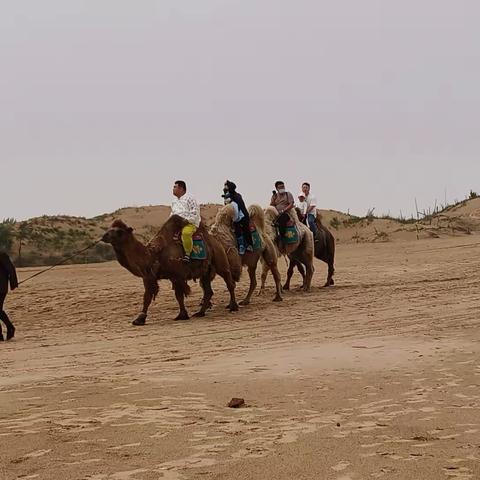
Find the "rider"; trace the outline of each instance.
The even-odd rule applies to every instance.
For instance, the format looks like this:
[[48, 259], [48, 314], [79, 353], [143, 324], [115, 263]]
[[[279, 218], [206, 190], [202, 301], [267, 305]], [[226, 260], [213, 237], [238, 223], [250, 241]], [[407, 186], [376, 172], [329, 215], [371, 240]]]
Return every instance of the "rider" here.
[[237, 203], [231, 199], [230, 193], [226, 193], [221, 196], [224, 198], [224, 205], [231, 205], [233, 209], [233, 217], [232, 219], [234, 228], [234, 232], [237, 242], [238, 246], [239, 254], [243, 256], [246, 252], [245, 241], [240, 223], [244, 217], [243, 212], [239, 208]]
[[302, 191], [298, 196], [298, 202], [296, 203], [296, 207], [298, 208], [300, 212], [302, 217], [299, 219], [303, 222], [304, 220], [306, 209], [305, 195]]
[[171, 211], [171, 215], [177, 215], [186, 220], [189, 223], [183, 227], [181, 234], [181, 238], [185, 254], [182, 260], [187, 263], [190, 262], [190, 256], [193, 249], [193, 235], [199, 226], [200, 224], [200, 210], [197, 202], [191, 194], [187, 193], [187, 187], [185, 182], [181, 180], [177, 180], [174, 184], [173, 189], [173, 194], [176, 198], [172, 202]]
[[244, 237], [247, 251], [253, 251], [253, 241], [250, 229], [250, 216], [241, 194], [236, 191], [236, 183], [226, 180], [223, 191], [225, 200], [228, 198], [235, 203], [239, 211], [234, 222], [235, 234], [237, 238]]
[[277, 219], [277, 223], [281, 237], [285, 236], [287, 223], [290, 219], [290, 215], [288, 213], [294, 206], [294, 199], [292, 194], [285, 189], [285, 183], [282, 181], [277, 181], [275, 184], [276, 191], [274, 191], [272, 196], [270, 205], [276, 208], [279, 215]]
[[310, 229], [313, 233], [315, 239], [318, 230], [316, 222], [317, 210], [317, 204], [316, 197], [311, 193], [310, 189], [310, 185], [307, 181], [302, 184], [302, 191], [305, 196], [305, 201], [306, 207], [305, 212], [306, 218], [306, 222]]

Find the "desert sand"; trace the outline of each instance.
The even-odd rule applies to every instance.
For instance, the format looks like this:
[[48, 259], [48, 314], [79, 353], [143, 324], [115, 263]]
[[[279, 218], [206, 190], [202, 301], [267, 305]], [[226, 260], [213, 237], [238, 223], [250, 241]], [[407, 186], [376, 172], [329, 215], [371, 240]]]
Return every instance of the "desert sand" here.
[[[6, 307], [17, 327], [16, 339], [0, 344], [0, 479], [56, 480], [327, 479], [331, 480], [480, 478], [480, 235], [453, 238], [337, 245], [336, 287], [322, 289], [326, 267], [317, 260], [313, 292], [286, 292], [282, 303], [272, 303], [273, 289], [271, 277], [267, 294], [235, 314], [224, 311], [227, 294], [221, 280], [215, 280], [215, 306], [206, 318], [174, 323], [177, 306], [168, 284], [163, 282], [145, 327], [130, 326], [141, 305], [142, 283], [115, 263], [60, 267], [27, 283], [7, 297]], [[187, 305], [193, 314], [200, 298], [200, 287], [195, 284]], [[246, 407], [235, 409], [226, 407], [232, 397], [245, 398]], [[238, 289], [240, 298], [249, 285], [245, 272]], [[24, 279], [36, 269], [20, 269], [19, 277]], [[301, 282], [294, 276], [294, 288]]]

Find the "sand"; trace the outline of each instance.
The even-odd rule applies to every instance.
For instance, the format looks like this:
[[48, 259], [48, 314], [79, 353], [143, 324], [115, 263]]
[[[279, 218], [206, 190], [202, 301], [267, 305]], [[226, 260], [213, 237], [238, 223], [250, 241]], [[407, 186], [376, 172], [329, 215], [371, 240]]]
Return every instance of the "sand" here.
[[[215, 281], [215, 307], [206, 318], [174, 323], [177, 306], [168, 284], [164, 282], [144, 328], [130, 326], [141, 304], [142, 283], [115, 263], [60, 267], [27, 283], [7, 297], [7, 308], [18, 329], [15, 340], [0, 345], [0, 479], [97, 480], [330, 479], [334, 480], [480, 478], [480, 340], [479, 317], [480, 295], [480, 236], [338, 246], [336, 287], [322, 290], [326, 268], [317, 261], [313, 292], [287, 292], [282, 304], [271, 303], [274, 294], [271, 277], [266, 297], [254, 297], [252, 305], [231, 314], [223, 310], [228, 298], [221, 281]], [[187, 304], [193, 314], [201, 296], [198, 284]], [[232, 410], [226, 406], [232, 397], [245, 398], [246, 407]], [[245, 295], [248, 282], [245, 273], [238, 292]], [[32, 273], [32, 269], [19, 270], [20, 279]], [[296, 275], [293, 286], [301, 282]]]

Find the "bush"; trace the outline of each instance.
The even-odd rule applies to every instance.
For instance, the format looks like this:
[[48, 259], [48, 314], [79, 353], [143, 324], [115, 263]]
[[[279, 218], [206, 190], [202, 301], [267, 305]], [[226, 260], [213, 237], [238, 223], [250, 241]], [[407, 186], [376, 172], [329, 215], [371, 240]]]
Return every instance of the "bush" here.
[[330, 226], [335, 229], [338, 230], [339, 226], [340, 226], [340, 222], [338, 218], [337, 217], [333, 217], [330, 222]]
[[10, 253], [13, 245], [13, 241], [15, 236], [14, 229], [15, 221], [12, 219], [5, 219], [0, 225], [0, 250], [4, 250], [5, 252]]

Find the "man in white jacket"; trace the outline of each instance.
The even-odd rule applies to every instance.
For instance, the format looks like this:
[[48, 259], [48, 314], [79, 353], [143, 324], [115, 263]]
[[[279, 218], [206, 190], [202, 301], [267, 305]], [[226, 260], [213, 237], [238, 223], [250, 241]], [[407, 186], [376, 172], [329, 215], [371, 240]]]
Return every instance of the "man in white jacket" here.
[[315, 196], [311, 193], [310, 189], [310, 185], [307, 181], [302, 184], [302, 191], [305, 195], [305, 199], [306, 209], [305, 207], [306, 223], [310, 229], [313, 233], [315, 238], [317, 231], [316, 219], [317, 213], [317, 201]]
[[188, 263], [193, 249], [193, 236], [200, 224], [200, 209], [197, 202], [191, 194], [187, 193], [187, 187], [185, 182], [181, 180], [177, 180], [174, 184], [173, 190], [173, 194], [176, 198], [172, 202], [171, 211], [171, 215], [177, 215], [189, 222], [182, 230], [181, 237], [185, 255], [182, 260]]

